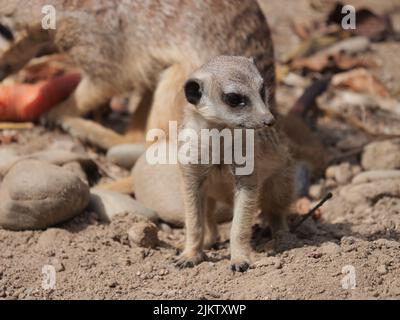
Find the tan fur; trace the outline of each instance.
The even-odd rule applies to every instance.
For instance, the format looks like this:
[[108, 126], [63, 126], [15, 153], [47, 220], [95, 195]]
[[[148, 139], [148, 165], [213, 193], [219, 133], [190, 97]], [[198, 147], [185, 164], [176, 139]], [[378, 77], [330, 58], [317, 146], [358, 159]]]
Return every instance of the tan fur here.
[[183, 110], [186, 103], [182, 88], [190, 73], [192, 68], [183, 64], [175, 64], [164, 71], [160, 76], [154, 96], [153, 102], [147, 124], [147, 130], [154, 129], [160, 129], [167, 133], [168, 133], [168, 127], [169, 121], [177, 121], [181, 123], [183, 115]]
[[118, 190], [118, 192], [129, 195], [132, 194], [132, 189], [133, 181], [132, 177], [128, 177], [116, 181], [96, 186], [97, 189], [107, 190], [114, 191]]

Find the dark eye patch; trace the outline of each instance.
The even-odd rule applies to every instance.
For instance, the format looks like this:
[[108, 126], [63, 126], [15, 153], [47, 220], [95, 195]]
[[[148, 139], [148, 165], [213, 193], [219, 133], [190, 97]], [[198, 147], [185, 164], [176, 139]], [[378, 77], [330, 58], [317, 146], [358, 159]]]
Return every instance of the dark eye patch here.
[[242, 107], [244, 107], [248, 105], [249, 103], [249, 99], [247, 96], [235, 93], [229, 93], [223, 95], [223, 101], [229, 106], [233, 108]]
[[12, 33], [8, 28], [1, 24], [0, 25], [0, 35], [4, 37], [6, 40], [13, 41], [14, 39], [14, 37]]
[[265, 102], [266, 98], [266, 87], [264, 83], [263, 84], [260, 90], [260, 95], [263, 101]]

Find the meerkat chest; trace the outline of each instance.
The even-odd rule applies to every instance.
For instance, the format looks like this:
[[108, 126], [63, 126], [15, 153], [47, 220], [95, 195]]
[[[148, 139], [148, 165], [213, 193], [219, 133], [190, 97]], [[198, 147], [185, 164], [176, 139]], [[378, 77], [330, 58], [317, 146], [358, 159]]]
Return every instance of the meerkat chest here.
[[204, 186], [206, 192], [211, 198], [227, 203], [231, 203], [233, 199], [233, 196], [235, 188], [235, 180], [230, 167], [225, 165], [219, 166], [216, 165], [211, 167]]

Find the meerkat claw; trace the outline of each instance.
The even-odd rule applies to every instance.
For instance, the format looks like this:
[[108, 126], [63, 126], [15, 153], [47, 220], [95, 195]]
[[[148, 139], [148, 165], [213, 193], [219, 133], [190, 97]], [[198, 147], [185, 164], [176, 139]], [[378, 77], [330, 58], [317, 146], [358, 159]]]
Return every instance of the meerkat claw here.
[[250, 266], [251, 265], [247, 262], [243, 262], [241, 263], [235, 263], [231, 264], [231, 270], [234, 272], [238, 272], [242, 273], [248, 270]]
[[194, 267], [202, 262], [207, 260], [207, 256], [203, 253], [201, 253], [189, 257], [183, 254], [176, 260], [175, 265], [178, 269], [194, 268]]

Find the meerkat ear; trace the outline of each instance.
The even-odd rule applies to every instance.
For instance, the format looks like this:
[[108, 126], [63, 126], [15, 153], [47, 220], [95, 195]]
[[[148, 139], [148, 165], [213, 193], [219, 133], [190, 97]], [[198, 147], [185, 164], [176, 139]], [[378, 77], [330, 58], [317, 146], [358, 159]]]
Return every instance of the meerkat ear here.
[[184, 89], [186, 98], [189, 103], [194, 105], [198, 105], [202, 97], [203, 93], [203, 85], [201, 81], [196, 79], [191, 79], [186, 82]]

